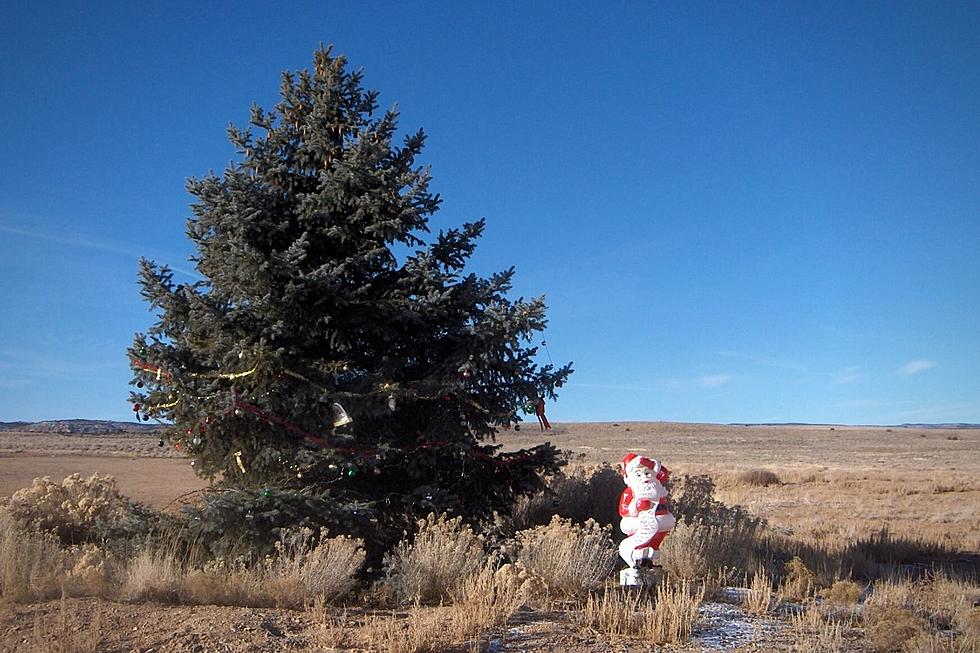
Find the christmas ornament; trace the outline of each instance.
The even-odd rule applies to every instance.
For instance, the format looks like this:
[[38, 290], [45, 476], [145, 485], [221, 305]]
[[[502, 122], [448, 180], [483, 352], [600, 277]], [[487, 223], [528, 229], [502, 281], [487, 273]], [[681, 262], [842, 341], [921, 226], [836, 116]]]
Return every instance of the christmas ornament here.
[[389, 395], [388, 398], [387, 403], [389, 411], [394, 412], [396, 409], [396, 399], [394, 395]]
[[237, 451], [233, 454], [237, 464], [242, 474], [246, 474], [246, 470], [242, 460], [243, 452], [241, 451]]
[[159, 447], [163, 447], [165, 444], [164, 440], [162, 439], [160, 439], [158, 445]]
[[352, 422], [353, 420], [344, 409], [341, 404], [334, 402], [331, 407], [333, 416], [333, 426], [336, 428], [346, 425]]
[[620, 572], [620, 585], [627, 586], [643, 585], [651, 582], [640, 568], [651, 566], [660, 556], [660, 547], [663, 540], [677, 522], [667, 507], [667, 492], [663, 484], [668, 480], [670, 473], [659, 461], [628, 452], [620, 466], [626, 486], [619, 499], [620, 529], [627, 536], [619, 546], [619, 554], [629, 567]]
[[144, 383], [142, 381], [138, 381], [136, 385], [137, 385], [138, 388], [142, 388], [144, 387]]
[[551, 426], [545, 414], [545, 401], [543, 397], [538, 396], [535, 405], [535, 413], [538, 419], [542, 431], [551, 429]]
[[194, 436], [191, 440], [192, 445], [196, 446], [200, 445], [202, 441], [200, 437]]

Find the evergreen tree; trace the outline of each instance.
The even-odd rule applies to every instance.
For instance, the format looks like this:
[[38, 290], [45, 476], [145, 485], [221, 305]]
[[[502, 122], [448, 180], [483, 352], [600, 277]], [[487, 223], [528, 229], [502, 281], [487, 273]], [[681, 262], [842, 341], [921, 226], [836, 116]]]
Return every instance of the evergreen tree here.
[[531, 338], [546, 325], [543, 298], [509, 300], [513, 268], [484, 279], [463, 270], [485, 225], [481, 220], [422, 239], [441, 199], [429, 192], [429, 171], [416, 163], [425, 141], [421, 130], [395, 144], [398, 113], [391, 109], [377, 116], [377, 92], [362, 90], [360, 72], [348, 72], [345, 59], [325, 48], [315, 52], [313, 72], [282, 75], [281, 100], [271, 112], [253, 106], [249, 128], [229, 127], [228, 133], [241, 158], [221, 175], [189, 180], [188, 190], [196, 199], [186, 232], [198, 251], [193, 259], [203, 281], [175, 285], [171, 269], [141, 261], [141, 292], [159, 318], [146, 334], [137, 334], [130, 353], [137, 388], [131, 395], [137, 415], [171, 423], [166, 439], [192, 457], [198, 473], [234, 490], [210, 496], [201, 521], [217, 531], [250, 529], [257, 539], [283, 526], [306, 524], [369, 537], [382, 548], [416, 516], [445, 510], [477, 523], [511, 507], [514, 497], [540, 489], [542, 475], [555, 471], [562, 459], [549, 443], [505, 455], [494, 442], [497, 429], [519, 423], [521, 408], [538, 396], [552, 397], [571, 372], [571, 367], [537, 366]]

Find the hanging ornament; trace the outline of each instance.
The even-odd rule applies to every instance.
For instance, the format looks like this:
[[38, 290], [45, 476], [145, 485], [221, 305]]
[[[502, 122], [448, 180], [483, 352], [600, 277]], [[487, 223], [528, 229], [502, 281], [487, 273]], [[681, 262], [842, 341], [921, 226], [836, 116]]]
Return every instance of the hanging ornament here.
[[471, 370], [469, 368], [465, 369], [464, 368], [462, 375], [464, 379], [468, 379], [471, 378], [472, 374]]
[[242, 460], [243, 452], [241, 451], [237, 451], [233, 454], [237, 464], [242, 474], [246, 474], [246, 469], [244, 465]]
[[200, 437], [194, 436], [191, 440], [192, 445], [196, 446], [200, 445], [202, 441]]
[[162, 370], [161, 368], [157, 368], [156, 373], [156, 380], [159, 381], [161, 380], [162, 374]]
[[244, 350], [243, 350], [239, 352], [238, 357], [240, 360], [245, 358], [245, 354]]
[[346, 469], [346, 474], [348, 477], [352, 477], [356, 475], [358, 472], [357, 466], [351, 465]]
[[141, 407], [142, 406], [138, 403], [134, 403], [132, 406], [132, 409], [133, 411], [138, 413], [140, 411]]
[[162, 447], [166, 444], [165, 443], [163, 439], [160, 439], [158, 443], [159, 448], [160, 447]]
[[139, 380], [136, 384], [138, 388], [143, 388], [144, 386], [144, 385], [143, 381]]
[[272, 493], [271, 492], [268, 488], [264, 488], [262, 494], [265, 497], [270, 497]]
[[387, 404], [389, 411], [394, 412], [396, 409], [396, 399], [394, 395], [389, 395], [387, 400]]
[[334, 429], [351, 423], [353, 420], [344, 409], [341, 404], [334, 402], [331, 407], [333, 415], [333, 422]]
[[241, 409], [237, 408], [233, 411], [236, 416], [239, 416], [243, 415], [243, 411]]

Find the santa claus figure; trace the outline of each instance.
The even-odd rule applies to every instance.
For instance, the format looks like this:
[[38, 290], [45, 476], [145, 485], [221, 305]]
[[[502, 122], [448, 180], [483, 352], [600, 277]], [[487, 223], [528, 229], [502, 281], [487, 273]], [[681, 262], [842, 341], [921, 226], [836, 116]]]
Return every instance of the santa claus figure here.
[[674, 516], [669, 512], [667, 505], [667, 492], [664, 486], [669, 477], [670, 471], [658, 461], [629, 452], [623, 459], [622, 472], [627, 488], [622, 492], [619, 503], [620, 528], [627, 537], [619, 546], [619, 554], [631, 569], [652, 564], [660, 555], [659, 549], [663, 540], [676, 523]]

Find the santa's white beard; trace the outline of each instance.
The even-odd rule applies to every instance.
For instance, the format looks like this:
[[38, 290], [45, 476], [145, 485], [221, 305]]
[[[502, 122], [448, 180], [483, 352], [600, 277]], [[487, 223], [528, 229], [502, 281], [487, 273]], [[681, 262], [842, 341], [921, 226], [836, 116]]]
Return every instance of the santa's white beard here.
[[660, 493], [657, 482], [652, 482], [650, 483], [646, 483], [636, 484], [640, 487], [632, 487], [634, 497], [637, 499], [647, 498], [645, 499], [655, 499], [659, 498]]

